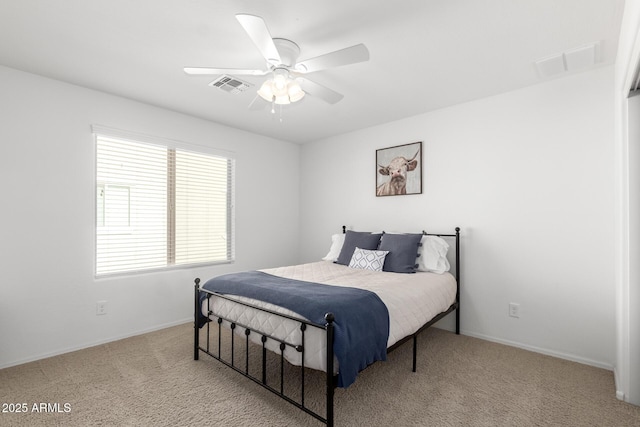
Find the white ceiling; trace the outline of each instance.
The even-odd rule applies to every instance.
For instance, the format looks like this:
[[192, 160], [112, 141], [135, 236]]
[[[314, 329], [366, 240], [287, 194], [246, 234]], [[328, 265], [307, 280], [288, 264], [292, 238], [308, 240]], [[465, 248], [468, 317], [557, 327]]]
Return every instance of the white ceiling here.
[[[596, 42], [596, 67], [614, 63], [624, 0], [273, 0], [0, 0], [0, 61], [2, 65], [110, 93], [283, 140], [304, 143], [543, 82], [534, 64], [537, 60]], [[236, 19], [237, 12], [263, 16], [273, 37], [290, 38], [300, 46], [302, 60], [363, 42], [370, 51], [370, 61], [309, 74], [310, 79], [345, 95], [343, 100], [333, 106], [310, 96], [295, 104], [283, 107], [282, 122], [267, 109], [256, 111], [247, 109], [264, 77], [240, 77], [257, 85], [245, 93], [233, 94], [208, 86], [213, 77], [185, 75], [182, 67], [264, 68], [264, 60]]]

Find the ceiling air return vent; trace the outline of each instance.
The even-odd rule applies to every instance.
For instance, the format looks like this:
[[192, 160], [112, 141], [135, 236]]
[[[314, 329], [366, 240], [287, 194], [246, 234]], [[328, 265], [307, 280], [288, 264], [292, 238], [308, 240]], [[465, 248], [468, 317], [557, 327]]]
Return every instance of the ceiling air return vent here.
[[591, 68], [599, 62], [598, 53], [600, 42], [596, 42], [550, 56], [539, 60], [535, 62], [536, 67], [540, 77], [547, 78], [554, 76], [558, 76], [564, 73], [585, 70]]
[[222, 76], [208, 84], [210, 85], [208, 86], [217, 87], [227, 92], [237, 94], [245, 91], [254, 85], [250, 83], [243, 81], [231, 76], [226, 75], [222, 75]]

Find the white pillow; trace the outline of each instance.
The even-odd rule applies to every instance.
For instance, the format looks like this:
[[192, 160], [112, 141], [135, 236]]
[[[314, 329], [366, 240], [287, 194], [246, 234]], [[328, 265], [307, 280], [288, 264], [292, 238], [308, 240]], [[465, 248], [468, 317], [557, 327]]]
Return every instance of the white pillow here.
[[378, 271], [382, 271], [385, 259], [389, 251], [367, 250], [356, 247], [348, 267], [352, 268]]
[[332, 244], [328, 253], [322, 260], [335, 262], [340, 254], [342, 247], [344, 243], [346, 234], [342, 233], [343, 234], [336, 234], [332, 235]]
[[422, 245], [419, 251], [420, 253], [417, 259], [418, 271], [425, 271], [441, 274], [450, 270], [450, 264], [446, 256], [449, 248], [449, 246], [445, 240], [437, 236], [428, 236], [424, 235], [421, 240]]

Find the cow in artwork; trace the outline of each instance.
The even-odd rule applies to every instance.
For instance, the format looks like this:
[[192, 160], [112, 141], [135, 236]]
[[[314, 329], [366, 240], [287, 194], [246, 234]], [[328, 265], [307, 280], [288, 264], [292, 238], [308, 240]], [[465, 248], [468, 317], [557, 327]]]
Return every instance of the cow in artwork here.
[[376, 195], [379, 196], [402, 195], [407, 194], [406, 189], [406, 183], [407, 173], [416, 169], [418, 162], [417, 157], [420, 151], [419, 149], [411, 159], [408, 159], [402, 156], [396, 157], [386, 166], [378, 165], [379, 167], [378, 172], [383, 175], [389, 176], [390, 180], [383, 184], [377, 187]]

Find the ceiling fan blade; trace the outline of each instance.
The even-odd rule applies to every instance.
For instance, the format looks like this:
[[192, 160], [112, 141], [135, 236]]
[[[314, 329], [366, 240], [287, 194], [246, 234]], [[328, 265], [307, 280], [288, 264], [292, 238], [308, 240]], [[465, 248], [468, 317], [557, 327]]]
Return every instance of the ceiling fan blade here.
[[236, 17], [253, 42], [258, 48], [265, 59], [270, 63], [277, 65], [281, 63], [280, 55], [273, 41], [266, 24], [262, 18], [257, 16], [245, 14], [237, 14]]
[[349, 47], [300, 62], [294, 68], [301, 73], [309, 73], [326, 69], [336, 67], [367, 61], [369, 60], [369, 52], [364, 44], [360, 44]]
[[306, 78], [299, 78], [298, 81], [302, 87], [303, 91], [310, 95], [321, 99], [330, 104], [334, 104], [340, 101], [343, 97], [345, 96], [317, 83], [310, 80]]
[[185, 67], [184, 70], [185, 73], [191, 75], [221, 75], [225, 74], [234, 75], [242, 75], [263, 76], [268, 74], [271, 70], [258, 70], [236, 69], [215, 68], [199, 67]]
[[263, 110], [270, 104], [258, 95], [256, 95], [252, 101], [248, 106], [248, 109], [252, 111]]

